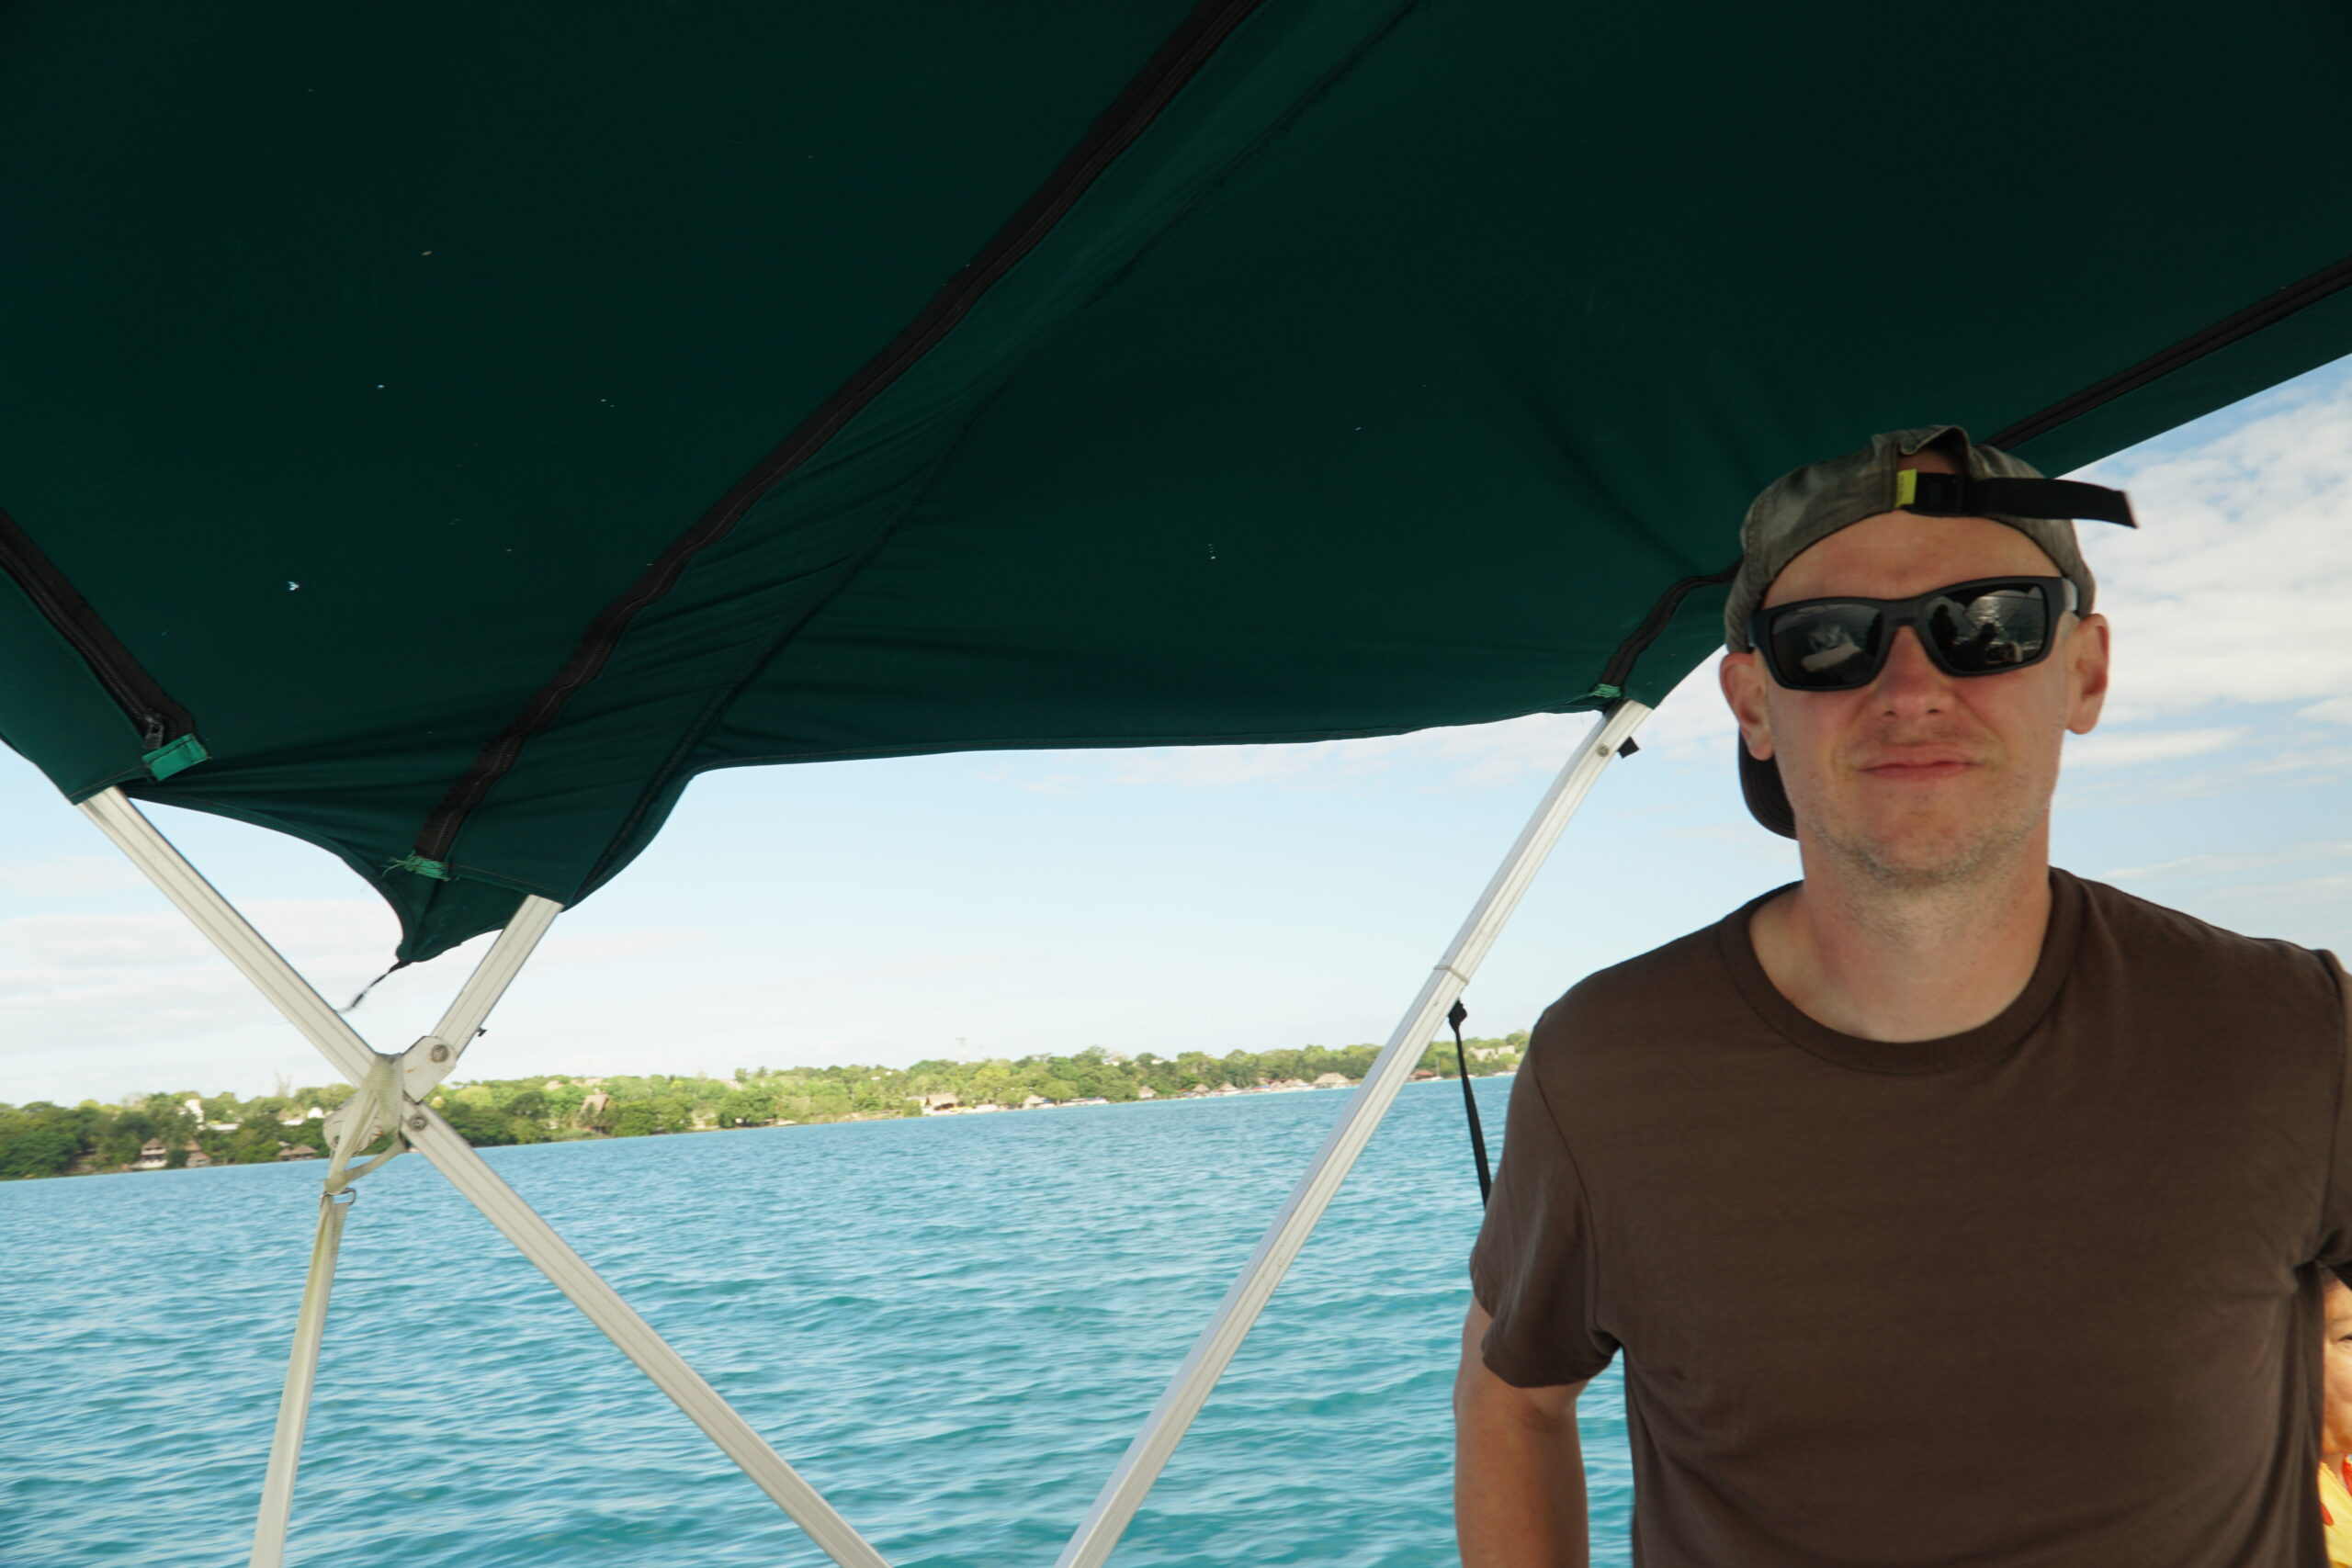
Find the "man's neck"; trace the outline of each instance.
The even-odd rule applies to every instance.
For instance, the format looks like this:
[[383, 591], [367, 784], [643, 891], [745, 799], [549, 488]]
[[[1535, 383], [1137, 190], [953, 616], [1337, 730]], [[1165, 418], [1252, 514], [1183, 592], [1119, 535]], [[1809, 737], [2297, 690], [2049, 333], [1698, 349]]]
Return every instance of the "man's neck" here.
[[1894, 888], [1815, 863], [1809, 852], [1804, 882], [1755, 911], [1750, 923], [1750, 943], [1771, 983], [1799, 1010], [1826, 1026], [1860, 1038], [1891, 1042], [1921, 1042], [1963, 1032], [1996, 1019], [2024, 990], [2038, 964], [2051, 907], [2046, 840], [2020, 847], [2028, 852], [1966, 881], [1917, 889]]

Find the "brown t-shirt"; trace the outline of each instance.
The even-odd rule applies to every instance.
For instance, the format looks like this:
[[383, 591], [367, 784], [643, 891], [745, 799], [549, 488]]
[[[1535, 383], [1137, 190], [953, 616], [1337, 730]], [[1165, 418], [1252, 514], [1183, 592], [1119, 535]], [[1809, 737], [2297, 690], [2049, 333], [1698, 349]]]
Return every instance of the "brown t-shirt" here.
[[1806, 1568], [1951, 1564], [2034, 1568], [2324, 1568], [2316, 1489], [2320, 1264], [2352, 1264], [2352, 1132], [2345, 1109], [2348, 989], [2332, 955], [2232, 932], [2055, 869], [2051, 922], [2034, 975], [2015, 1003], [1985, 1026], [1937, 1041], [1891, 1044], [1844, 1035], [1807, 1018], [1776, 990], [1752, 953], [1747, 919], [1769, 894], [1717, 924], [1586, 979], [1545, 1012], [1512, 1091], [1500, 1176], [1471, 1264], [1476, 1296], [1494, 1314], [1484, 1359], [1506, 1382], [1532, 1388], [1589, 1380], [1622, 1348], [1635, 1491], [1634, 1558], [1643, 1568]]

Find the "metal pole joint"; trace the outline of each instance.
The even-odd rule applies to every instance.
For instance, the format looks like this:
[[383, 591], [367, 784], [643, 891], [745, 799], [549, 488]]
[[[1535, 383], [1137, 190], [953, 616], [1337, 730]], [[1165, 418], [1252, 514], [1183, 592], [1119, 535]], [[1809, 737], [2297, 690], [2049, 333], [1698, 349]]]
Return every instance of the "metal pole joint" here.
[[461, 1048], [436, 1034], [429, 1034], [420, 1038], [398, 1057], [404, 1095], [422, 1104], [456, 1066]]
[[[562, 907], [546, 897], [526, 897], [453, 1000], [433, 1034], [397, 1056], [377, 1052], [186, 860], [118, 787], [84, 800], [78, 807], [364, 1097], [378, 1101], [407, 1146], [421, 1154], [808, 1534], [813, 1543], [843, 1568], [888, 1568], [885, 1560], [510, 1187], [453, 1128], [407, 1089], [412, 1057], [437, 1082], [454, 1065]], [[432, 1059], [435, 1042], [448, 1046], [446, 1060]]]

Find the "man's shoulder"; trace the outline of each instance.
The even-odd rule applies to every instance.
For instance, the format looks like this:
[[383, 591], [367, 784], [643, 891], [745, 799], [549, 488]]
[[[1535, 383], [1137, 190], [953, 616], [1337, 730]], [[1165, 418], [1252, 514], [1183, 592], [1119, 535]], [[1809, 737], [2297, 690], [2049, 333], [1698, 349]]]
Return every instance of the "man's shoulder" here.
[[2326, 981], [2331, 971], [2330, 955], [2283, 939], [2255, 936], [2234, 931], [2109, 885], [2053, 868], [2054, 874], [2072, 880], [2079, 889], [2083, 902], [2085, 932], [2137, 964], [2158, 961], [2230, 971], [2247, 976], [2291, 974]]
[[2082, 900], [2082, 928], [2074, 963], [2076, 976], [2094, 985], [2090, 996], [2132, 997], [2163, 1016], [2187, 1018], [2225, 1016], [2245, 1026], [2257, 1021], [2265, 1032], [2343, 1042], [2351, 1001], [2334, 954], [2281, 939], [2246, 935], [2106, 884], [2076, 877]]
[[1702, 1008], [1714, 998], [1735, 999], [1736, 989], [1721, 951], [1728, 917], [1583, 977], [1546, 1009], [1531, 1033], [1530, 1055], [1555, 1055], [1572, 1039], [1587, 1043], [1632, 1037], [1656, 1038], [1662, 1027], [1669, 1030], [1694, 1007]]

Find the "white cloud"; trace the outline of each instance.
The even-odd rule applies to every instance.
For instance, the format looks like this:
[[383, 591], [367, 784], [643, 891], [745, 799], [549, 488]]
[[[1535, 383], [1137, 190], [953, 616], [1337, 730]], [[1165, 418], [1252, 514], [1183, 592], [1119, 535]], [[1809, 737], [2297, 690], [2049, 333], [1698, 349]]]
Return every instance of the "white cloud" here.
[[2302, 930], [2310, 942], [2330, 943], [2341, 950], [2345, 944], [2347, 916], [2352, 916], [2352, 873], [2251, 885], [2236, 890], [2247, 913], [2244, 919], [2247, 930]]
[[33, 898], [64, 898], [112, 894], [145, 885], [144, 878], [127, 861], [118, 856], [83, 855], [53, 855], [38, 860], [0, 863], [0, 893]]
[[2175, 719], [2225, 704], [2311, 701], [2312, 716], [2352, 723], [2352, 618], [2343, 612], [2352, 581], [2352, 378], [2273, 393], [2211, 438], [2095, 464], [2084, 477], [2129, 489], [2142, 527], [2133, 533], [2094, 523], [2080, 525], [2086, 551], [2100, 579], [2099, 608], [2114, 621], [2115, 674], [2109, 714], [2125, 721]]
[[[2333, 948], [2342, 955], [2352, 944], [2352, 873], [2337, 872], [2287, 879], [2254, 876], [2244, 881], [2207, 884], [2191, 893], [2169, 884], [2148, 891], [2172, 894], [2185, 904], [2192, 899], [2197, 916], [2253, 935], [2281, 936], [2307, 946]], [[2126, 871], [2103, 879], [2121, 884], [2133, 875]]]
[[2339, 696], [2313, 704], [2299, 711], [2296, 716], [2309, 721], [2352, 726], [2352, 696]]
[[2223, 749], [2244, 739], [2249, 732], [2245, 727], [2193, 728], [2117, 733], [2098, 729], [2088, 735], [2068, 737], [2064, 751], [2064, 766], [2071, 768], [2116, 768], [2177, 760]]
[[[0, 919], [0, 1100], [195, 1083], [259, 1089], [271, 1072], [288, 1071], [304, 1082], [330, 1081], [334, 1075], [254, 988], [175, 909], [151, 908], [119, 911], [77, 911]], [[384, 973], [399, 935], [390, 909], [374, 899], [262, 899], [245, 903], [243, 912], [331, 1003], [341, 1008]], [[397, 1049], [431, 1025], [492, 940], [485, 935], [426, 965], [411, 966], [383, 979], [351, 1021], [379, 1049]], [[627, 961], [701, 942], [709, 933], [689, 929], [568, 931], [559, 920], [524, 976], [593, 967], [605, 972]]]
[[[531, 959], [534, 971], [607, 965], [617, 963], [630, 963], [651, 954], [703, 943], [710, 940], [711, 932], [697, 929], [679, 928], [583, 933], [550, 934]], [[479, 948], [471, 944], [448, 955], [453, 963], [437, 965], [437, 972], [447, 976], [460, 963], [469, 970], [489, 941], [483, 938]]]
[[1174, 785], [1182, 787], [1221, 787], [1300, 780], [1308, 774], [1344, 771], [1352, 763], [1360, 767], [1367, 760], [1364, 749], [1377, 743], [1362, 740], [1284, 745], [1261, 744], [1206, 747], [1153, 748], [1117, 751], [1107, 759], [1106, 777], [1113, 783], [1135, 785]]
[[[288, 1043], [294, 1036], [247, 982], [174, 909], [78, 912], [0, 919], [0, 1061], [9, 1058], [7, 1077], [39, 1083], [54, 1077], [61, 1053], [77, 1059], [152, 1053], [159, 1046], [250, 1037], [257, 1031]], [[246, 912], [292, 962], [337, 1003], [381, 968], [395, 934], [390, 911], [371, 900], [256, 900]]]
[[2121, 768], [2071, 772], [2062, 778], [2057, 802], [2061, 809], [2125, 800], [2142, 804], [2211, 798], [2250, 785], [2307, 787], [2336, 784], [2352, 773], [2352, 747], [2297, 745], [2266, 739], [2245, 746], [2223, 765], [2188, 772]]
[[[176, 968], [196, 963], [225, 963], [186, 919], [171, 909], [141, 911], [72, 913], [0, 919], [0, 973], [32, 974], [104, 969], [120, 974]], [[245, 913], [299, 966], [366, 964], [389, 950], [397, 934], [390, 910], [373, 900], [268, 900], [256, 902]]]
[[2204, 853], [2146, 865], [2120, 869], [2107, 874], [2109, 880], [2150, 881], [2229, 875], [2281, 865], [2299, 865], [2352, 855], [2352, 840], [2306, 843], [2283, 851], [2237, 853]]

